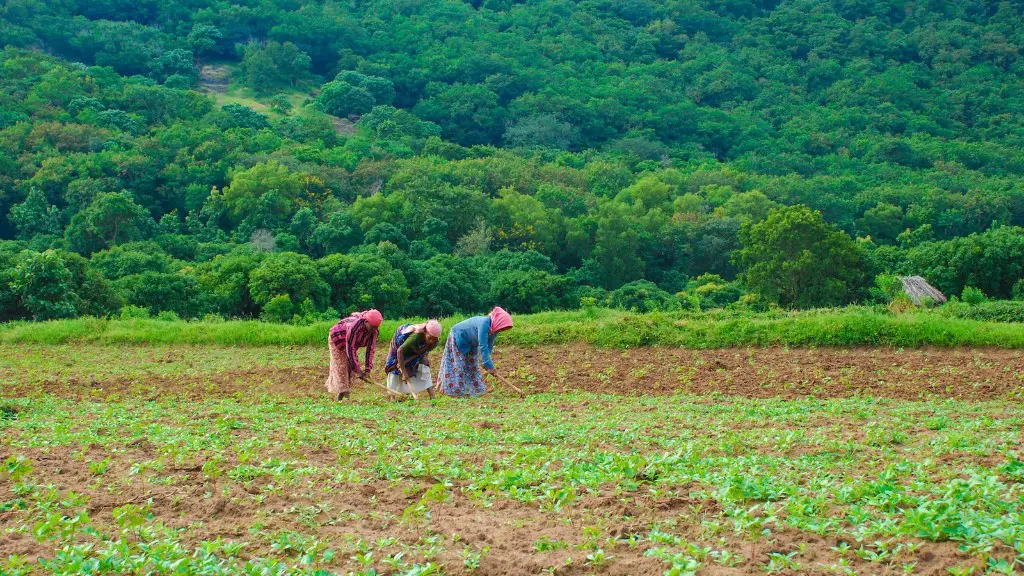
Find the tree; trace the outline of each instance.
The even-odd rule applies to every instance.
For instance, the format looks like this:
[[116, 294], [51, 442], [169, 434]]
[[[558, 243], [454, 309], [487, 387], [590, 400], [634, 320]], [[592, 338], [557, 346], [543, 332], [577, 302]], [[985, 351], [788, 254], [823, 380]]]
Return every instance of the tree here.
[[575, 146], [579, 139], [579, 130], [567, 122], [560, 121], [557, 117], [549, 114], [538, 114], [521, 118], [508, 125], [503, 136], [504, 143], [510, 147], [539, 148], [549, 148], [566, 150]]
[[249, 275], [249, 291], [254, 302], [261, 306], [268, 304], [275, 296], [288, 295], [292, 302], [302, 302], [308, 298], [321, 308], [327, 304], [330, 293], [330, 286], [321, 279], [314, 261], [307, 256], [294, 253], [269, 254]]
[[280, 163], [270, 161], [263, 163], [259, 163], [250, 168], [234, 172], [231, 177], [231, 184], [223, 190], [223, 202], [233, 222], [237, 223], [249, 218], [270, 217], [287, 221], [294, 215], [296, 202], [305, 190], [302, 175], [292, 172]]
[[385, 78], [374, 76], [370, 76], [354, 71], [343, 71], [336, 76], [335, 81], [343, 82], [356, 87], [364, 88], [373, 98], [376, 106], [390, 106], [394, 100], [396, 94], [393, 83], [389, 80]]
[[270, 109], [283, 115], [288, 115], [294, 107], [292, 103], [284, 94], [279, 94], [270, 99]]
[[438, 255], [428, 260], [413, 263], [413, 285], [417, 288], [411, 299], [409, 313], [429, 317], [445, 317], [460, 312], [481, 311], [484, 307], [483, 298], [486, 294], [487, 288], [486, 282], [478, 269], [466, 260], [450, 255]]
[[153, 271], [123, 276], [113, 282], [114, 289], [124, 300], [125, 304], [146, 308], [153, 316], [166, 311], [173, 312], [182, 318], [195, 318], [211, 311], [209, 302], [203, 293], [198, 279], [191, 275]]
[[975, 234], [946, 241], [926, 242], [912, 248], [906, 252], [906, 271], [921, 275], [945, 294], [957, 294], [969, 286], [980, 289], [987, 295], [998, 298], [1012, 298], [1014, 284], [1024, 276], [1024, 227], [998, 226], [980, 234]]
[[230, 118], [233, 124], [238, 127], [259, 130], [270, 126], [267, 117], [254, 111], [250, 108], [237, 103], [225, 104], [222, 109]]
[[576, 305], [572, 283], [567, 277], [555, 275], [541, 270], [524, 271], [520, 270], [506, 270], [496, 274], [491, 283], [488, 301], [499, 304], [512, 313], [529, 313], [570, 308]]
[[74, 290], [71, 273], [58, 252], [51, 250], [40, 253], [36, 252], [26, 252], [15, 270], [12, 285], [19, 297], [23, 306], [32, 316], [34, 320], [45, 320], [75, 317], [78, 312], [78, 298]]
[[192, 82], [198, 77], [199, 73], [198, 69], [194, 66], [193, 55], [190, 51], [182, 49], [173, 49], [165, 52], [150, 62], [150, 76], [158, 82], [163, 83], [169, 78], [173, 76], [182, 76]]
[[488, 144], [497, 142], [500, 136], [505, 113], [499, 102], [496, 94], [483, 85], [456, 84], [449, 86], [436, 85], [431, 88], [431, 96], [417, 104], [414, 109], [414, 113], [421, 118], [435, 123], [442, 127], [442, 137], [455, 141], [463, 145]]
[[405, 276], [401, 271], [394, 268], [387, 260], [372, 254], [332, 254], [316, 262], [318, 269], [322, 277], [331, 287], [330, 305], [343, 313], [362, 309], [377, 308], [389, 316], [400, 316], [406, 312], [410, 293]]
[[615, 204], [606, 204], [598, 221], [592, 258], [600, 274], [602, 287], [612, 289], [641, 278], [646, 264], [640, 256], [642, 243], [640, 233], [634, 221], [627, 213], [623, 206]]
[[120, 243], [142, 239], [154, 225], [146, 210], [135, 202], [131, 194], [124, 192], [116, 193], [99, 193], [87, 208], [75, 215], [65, 232], [65, 238], [72, 249], [78, 253], [87, 255], [98, 250], [115, 246]]
[[750, 192], [739, 193], [732, 196], [715, 211], [716, 215], [738, 218], [742, 221], [759, 221], [764, 219], [772, 209], [777, 208], [778, 204], [771, 200], [760, 191], [755, 190]]
[[364, 241], [366, 244], [375, 245], [381, 242], [390, 242], [396, 245], [400, 250], [407, 250], [409, 243], [408, 239], [395, 225], [385, 222], [374, 225], [366, 234]]
[[327, 112], [335, 116], [344, 117], [352, 115], [360, 115], [370, 111], [375, 102], [373, 96], [366, 88], [339, 81], [333, 81], [324, 85], [317, 96], [315, 101]]
[[261, 307], [254, 300], [250, 292], [249, 280], [252, 272], [258, 267], [264, 256], [259, 254], [253, 254], [247, 246], [226, 254], [217, 255], [212, 260], [197, 267], [198, 278], [205, 294], [210, 298], [212, 308], [224, 316], [235, 317], [249, 317], [258, 316]]
[[860, 233], [866, 235], [870, 235], [876, 242], [891, 243], [895, 241], [900, 233], [904, 230], [903, 223], [903, 211], [900, 207], [880, 201], [877, 205], [865, 211], [862, 218], [857, 221], [857, 226]]
[[293, 305], [291, 299], [288, 295], [284, 294], [273, 297], [263, 308], [261, 315], [261, 319], [268, 322], [285, 323], [292, 319], [293, 313]]
[[289, 226], [290, 233], [295, 236], [303, 250], [308, 250], [310, 246], [310, 242], [318, 223], [314, 211], [307, 206], [298, 210], [293, 217]]
[[156, 272], [165, 273], [170, 272], [172, 260], [161, 249], [150, 242], [115, 247], [94, 253], [90, 259], [90, 267], [107, 279], [114, 280], [125, 276], [141, 274], [147, 272]]
[[18, 238], [29, 239], [40, 234], [61, 234], [61, 229], [59, 212], [55, 206], [49, 204], [44, 194], [38, 188], [32, 187], [24, 202], [12, 206], [9, 217], [10, 221], [18, 231]]
[[456, 247], [456, 252], [461, 255], [466, 256], [486, 255], [490, 250], [490, 246], [493, 240], [494, 235], [492, 229], [481, 219], [472, 230], [463, 236], [459, 238]]
[[293, 87], [309, 78], [311, 65], [310, 57], [291, 42], [280, 43], [273, 40], [265, 43], [251, 41], [240, 48], [242, 59], [239, 69], [245, 84], [259, 95], [267, 95], [278, 89], [286, 86]]
[[825, 221], [821, 213], [801, 205], [771, 210], [765, 221], [755, 223], [747, 222], [740, 231], [740, 239], [743, 247], [736, 254], [736, 259], [746, 270], [743, 276], [748, 287], [764, 298], [788, 307], [807, 308], [817, 306], [839, 305], [851, 302], [863, 295], [869, 281], [865, 254], [848, 235]]
[[317, 255], [326, 255], [335, 253], [344, 252], [361, 243], [363, 235], [356, 220], [349, 210], [340, 210], [330, 214], [325, 221], [316, 226], [309, 240], [309, 244]]
[[218, 42], [223, 38], [222, 31], [213, 25], [196, 23], [193, 26], [187, 38], [189, 44], [193, 52], [197, 58], [213, 50]]

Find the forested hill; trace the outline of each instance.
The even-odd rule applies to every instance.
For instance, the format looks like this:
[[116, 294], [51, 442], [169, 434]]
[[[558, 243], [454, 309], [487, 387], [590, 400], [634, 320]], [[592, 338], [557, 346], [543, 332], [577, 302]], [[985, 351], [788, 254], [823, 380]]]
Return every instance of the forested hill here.
[[938, 0], [417, 1], [7, 0], [0, 9], [0, 247], [0, 320], [136, 312], [312, 319], [374, 304], [392, 315], [473, 312], [500, 301], [516, 312], [576, 306], [583, 300], [639, 309], [829, 305], [887, 299], [886, 274], [913, 272], [954, 295], [971, 286], [999, 299], [1024, 295], [1024, 62], [1024, 8], [1017, 2]]

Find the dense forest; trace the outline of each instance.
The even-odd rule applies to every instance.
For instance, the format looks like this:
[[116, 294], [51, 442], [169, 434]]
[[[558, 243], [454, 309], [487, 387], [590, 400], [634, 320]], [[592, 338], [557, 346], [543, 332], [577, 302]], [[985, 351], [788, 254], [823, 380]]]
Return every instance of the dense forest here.
[[516, 313], [597, 304], [646, 310], [831, 306], [885, 300], [888, 274], [920, 274], [946, 293], [1024, 299], [1024, 9], [1018, 2], [974, 0], [226, 0], [6, 0], [0, 14], [0, 320], [131, 314], [319, 319], [373, 305], [389, 316], [476, 312], [498, 302]]

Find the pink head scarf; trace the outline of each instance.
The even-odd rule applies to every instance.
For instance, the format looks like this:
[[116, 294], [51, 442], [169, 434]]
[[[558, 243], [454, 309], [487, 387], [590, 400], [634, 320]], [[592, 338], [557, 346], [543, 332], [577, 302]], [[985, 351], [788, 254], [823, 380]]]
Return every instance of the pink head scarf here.
[[423, 324], [411, 325], [401, 332], [404, 334], [417, 333], [426, 333], [435, 337], [440, 337], [442, 330], [441, 324], [436, 320], [430, 320]]
[[500, 307], [495, 307], [490, 314], [491, 324], [490, 333], [493, 334], [503, 330], [510, 329], [513, 327], [513, 321], [511, 315], [502, 308]]
[[437, 338], [439, 338], [442, 332], [442, 327], [440, 323], [436, 320], [429, 320], [425, 325], [425, 329], [426, 333]]
[[376, 309], [373, 309], [360, 313], [359, 316], [363, 321], [364, 320], [371, 326], [375, 328], [379, 327], [383, 320], [382, 314]]

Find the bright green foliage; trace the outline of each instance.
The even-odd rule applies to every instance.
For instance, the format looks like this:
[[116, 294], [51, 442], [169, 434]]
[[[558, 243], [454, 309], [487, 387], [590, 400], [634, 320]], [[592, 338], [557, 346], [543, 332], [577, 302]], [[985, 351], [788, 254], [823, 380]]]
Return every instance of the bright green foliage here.
[[986, 301], [987, 299], [983, 291], [975, 287], [967, 286], [964, 289], [961, 295], [961, 301], [969, 305], [977, 305]]
[[11, 208], [9, 217], [11, 222], [17, 230], [19, 238], [27, 240], [37, 235], [57, 235], [61, 233], [60, 217], [56, 207], [48, 203], [43, 193], [33, 186], [24, 202], [15, 205]]
[[223, 191], [223, 201], [229, 215], [235, 222], [241, 222], [247, 219], [262, 217], [286, 221], [292, 217], [295, 211], [296, 203], [305, 190], [302, 176], [292, 172], [277, 162], [258, 163], [251, 168], [235, 172], [231, 178], [231, 184]]
[[499, 303], [511, 313], [528, 313], [569, 308], [576, 304], [575, 290], [567, 278], [539, 270], [524, 271], [518, 270], [507, 270], [496, 275], [491, 282], [489, 302]]
[[231, 103], [224, 106], [223, 111], [228, 114], [234, 124], [238, 127], [243, 128], [260, 129], [270, 127], [266, 117], [243, 105]]
[[291, 42], [282, 43], [274, 41], [263, 43], [251, 41], [239, 48], [242, 58], [240, 69], [244, 83], [258, 95], [266, 95], [279, 88], [297, 85], [309, 79], [312, 62], [308, 55]]
[[[73, 1], [12, 4], [0, 18], [0, 240], [26, 240], [17, 250], [67, 249], [86, 255], [134, 241], [155, 240], [175, 261], [167, 272], [199, 279], [205, 303], [220, 313], [255, 316], [244, 272], [208, 284], [210, 259], [249, 243], [255, 234], [313, 258], [359, 251], [362, 243], [392, 242], [416, 265], [392, 263], [412, 292], [410, 311], [487, 309], [496, 273], [457, 283], [478, 292], [443, 306], [421, 290], [415, 268], [434, 258], [451, 256], [468, 261], [503, 250], [540, 252], [555, 266], [548, 280], [603, 300], [607, 291], [641, 279], [702, 306], [765, 307], [772, 298], [802, 307], [866, 300], [866, 279], [877, 274], [917, 274], [950, 295], [974, 285], [993, 298], [1009, 298], [1024, 274], [1019, 240], [1024, 222], [1021, 86], [1024, 16], [1016, 3], [949, 0], [921, 2], [697, 0], [681, 2], [438, 1], [408, 9], [383, 0], [360, 2]], [[774, 208], [803, 205], [822, 214], [824, 221], [858, 240], [870, 265], [842, 272], [839, 284], [776, 297], [740, 257], [740, 227], [763, 221]], [[0, 274], [0, 302], [15, 302], [9, 279], [11, 268]], [[691, 281], [705, 273], [721, 276], [700, 297]], [[25, 309], [2, 303], [5, 318], [30, 318]]]
[[72, 274], [57, 251], [49, 250], [42, 253], [26, 253], [14, 271], [11, 286], [20, 297], [22, 304], [35, 320], [45, 320], [77, 316], [77, 298], [72, 281]]
[[982, 233], [943, 242], [925, 242], [908, 251], [906, 265], [909, 271], [922, 275], [946, 294], [956, 294], [968, 286], [978, 287], [986, 294], [1002, 298], [1011, 297], [1014, 284], [1024, 277], [1024, 228], [1001, 226]]
[[249, 290], [254, 302], [262, 306], [268, 304], [275, 296], [288, 295], [292, 302], [302, 302], [308, 298], [321, 305], [327, 301], [330, 288], [319, 275], [314, 261], [305, 255], [286, 252], [267, 256], [249, 275]]
[[163, 83], [176, 76], [186, 79], [185, 88], [189, 87], [198, 75], [198, 71], [193, 63], [193, 56], [190, 51], [182, 49], [174, 49], [161, 54], [150, 63], [150, 76], [158, 82]]
[[290, 321], [292, 317], [293, 307], [291, 299], [288, 295], [279, 295], [270, 299], [263, 307], [261, 315], [261, 319], [272, 322], [277, 322], [281, 323]]
[[597, 223], [592, 254], [594, 268], [601, 284], [606, 288], [612, 289], [632, 281], [641, 279], [646, 265], [640, 255], [642, 241], [641, 232], [635, 222], [624, 209], [613, 205], [607, 205]]
[[137, 204], [130, 194], [123, 192], [98, 194], [89, 206], [74, 216], [65, 233], [66, 240], [71, 248], [81, 254], [89, 254], [100, 249], [112, 247], [124, 242], [141, 239], [152, 224], [152, 220], [143, 208]]
[[484, 85], [456, 84], [450, 86], [437, 84], [428, 88], [428, 97], [418, 103], [413, 111], [418, 116], [441, 126], [442, 134], [446, 139], [453, 140], [463, 145], [484, 144], [495, 141], [501, 134], [504, 112], [498, 104], [498, 96]]
[[195, 24], [189, 33], [187, 39], [193, 51], [197, 56], [201, 56], [205, 53], [209, 52], [214, 49], [219, 41], [223, 38], [223, 34], [217, 27], [207, 24]]
[[370, 111], [375, 103], [374, 97], [366, 88], [337, 80], [325, 84], [321, 89], [316, 101], [325, 111], [335, 116], [344, 117], [351, 115], [360, 115]]
[[286, 115], [290, 113], [294, 107], [291, 101], [284, 95], [278, 94], [271, 99], [270, 104], [271, 109], [281, 114], [285, 114]]
[[172, 259], [156, 246], [151, 243], [140, 243], [119, 246], [93, 254], [89, 260], [91, 268], [99, 272], [107, 279], [114, 280], [125, 276], [147, 272], [167, 272], [171, 270]]
[[373, 308], [380, 310], [389, 318], [405, 314], [410, 292], [405, 276], [384, 259], [371, 254], [355, 254], [349, 255], [332, 254], [316, 262], [320, 275], [330, 288], [330, 306], [344, 313]]
[[817, 303], [844, 304], [856, 299], [866, 286], [866, 260], [861, 250], [848, 235], [826, 222], [820, 213], [800, 206], [773, 210], [763, 222], [746, 224], [739, 234], [744, 247], [737, 254], [737, 261], [746, 268], [745, 281], [751, 289], [766, 298], [788, 307], [809, 307]]
[[639, 280], [624, 285], [611, 292], [608, 302], [614, 307], [642, 313], [662, 311], [670, 311], [678, 308], [678, 303], [674, 297], [651, 282], [643, 280]]
[[162, 312], [172, 312], [182, 318], [195, 318], [211, 311], [201, 290], [199, 282], [194, 276], [162, 272], [149, 271], [123, 276], [112, 283], [113, 288], [120, 296], [126, 304], [146, 308], [155, 316]]

